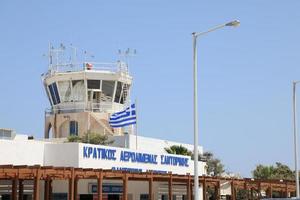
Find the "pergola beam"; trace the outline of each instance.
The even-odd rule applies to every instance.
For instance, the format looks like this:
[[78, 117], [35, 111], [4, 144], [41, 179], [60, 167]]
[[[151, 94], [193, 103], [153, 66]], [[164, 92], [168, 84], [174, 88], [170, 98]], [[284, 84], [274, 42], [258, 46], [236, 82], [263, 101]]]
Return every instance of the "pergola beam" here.
[[[28, 166], [24, 165], [20, 166], [6, 165], [0, 165], [0, 179], [11, 180], [12, 182], [12, 199], [17, 199], [17, 187], [19, 182], [19, 199], [22, 200], [23, 195], [23, 180], [34, 180], [33, 200], [39, 200], [39, 196], [40, 190], [39, 186], [41, 180], [45, 180], [45, 195], [44, 199], [49, 200], [51, 195], [51, 180], [69, 180], [69, 200], [73, 200], [76, 198], [77, 190], [77, 182], [81, 179], [97, 179], [98, 183], [98, 199], [103, 199], [102, 188], [103, 179], [123, 180], [123, 199], [127, 200], [128, 186], [128, 181], [147, 181], [149, 184], [149, 199], [154, 200], [153, 189], [153, 182], [157, 181], [168, 182], [169, 195], [169, 199], [172, 199], [172, 185], [177, 184], [181, 184], [185, 185], [187, 190], [186, 192], [188, 200], [192, 199], [192, 190], [193, 176], [188, 175], [180, 175], [168, 173], [164, 174], [154, 173], [150, 171], [149, 172], [137, 173], [122, 171], [95, 169], [87, 169], [67, 167], [56, 167], [50, 166], [42, 167], [37, 165], [35, 166]], [[235, 200], [235, 189], [257, 190], [259, 194], [261, 190], [268, 191], [268, 196], [271, 196], [272, 191], [276, 191], [288, 196], [290, 192], [295, 192], [295, 182], [287, 180], [276, 180], [244, 179], [227, 178], [217, 177], [200, 176], [198, 181], [202, 184], [204, 193], [206, 187], [211, 186], [216, 188], [217, 196], [220, 196], [220, 183], [229, 182], [233, 188], [232, 189], [232, 199]]]

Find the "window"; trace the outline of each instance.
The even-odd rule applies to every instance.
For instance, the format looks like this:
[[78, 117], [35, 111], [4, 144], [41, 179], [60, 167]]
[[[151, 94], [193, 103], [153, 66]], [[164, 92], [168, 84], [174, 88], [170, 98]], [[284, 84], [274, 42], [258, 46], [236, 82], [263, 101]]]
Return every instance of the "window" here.
[[69, 126], [70, 128], [69, 133], [70, 131], [70, 135], [78, 135], [78, 122], [76, 121], [70, 121], [70, 126]]
[[50, 92], [47, 88], [47, 86], [48, 85], [44, 84], [45, 90], [49, 101], [52, 107], [52, 104], [53, 106], [51, 99]]
[[149, 199], [149, 195], [147, 194], [140, 194], [140, 200], [148, 200]]
[[123, 104], [126, 102], [127, 97], [129, 89], [129, 85], [127, 84], [123, 84], [123, 91], [121, 97], [120, 103]]
[[51, 96], [53, 104], [55, 105], [60, 103], [60, 98], [58, 92], [56, 83], [53, 83], [48, 86]]
[[88, 89], [100, 89], [100, 80], [87, 80], [87, 85]]
[[103, 101], [109, 101], [111, 102], [113, 96], [115, 83], [114, 81], [102, 81], [102, 89], [103, 97]]
[[52, 193], [52, 198], [50, 199], [61, 200], [67, 200], [68, 198], [68, 194], [66, 193]]
[[161, 200], [168, 200], [168, 195], [164, 194], [162, 195], [161, 196]]
[[119, 103], [120, 102], [120, 98], [122, 89], [122, 83], [121, 82], [117, 82], [117, 86], [115, 95], [115, 99], [114, 102]]
[[71, 85], [70, 81], [59, 81], [58, 84], [59, 91], [62, 103], [63, 102], [70, 102], [71, 100]]
[[72, 88], [73, 86], [72, 93], [72, 100], [76, 102], [83, 102], [85, 99], [85, 93], [86, 89], [85, 91], [84, 81], [82, 80], [73, 80], [72, 83]]

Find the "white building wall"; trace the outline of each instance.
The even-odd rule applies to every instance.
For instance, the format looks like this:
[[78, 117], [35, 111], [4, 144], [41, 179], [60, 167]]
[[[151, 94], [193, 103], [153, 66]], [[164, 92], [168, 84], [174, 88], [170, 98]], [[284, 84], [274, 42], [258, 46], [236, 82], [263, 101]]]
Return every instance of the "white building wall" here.
[[44, 157], [45, 155], [44, 164], [46, 166], [54, 166], [73, 167], [79, 167], [79, 154], [78, 156], [79, 148], [79, 144], [77, 143], [64, 143], [58, 144], [52, 143], [49, 143], [45, 144], [45, 150]]
[[[164, 147], [168, 147], [172, 145], [181, 145], [187, 147], [188, 149], [192, 149], [192, 145], [182, 144], [174, 142], [160, 140], [151, 138], [139, 137], [138, 142], [138, 151], [135, 150], [135, 136], [129, 136], [128, 134], [127, 138], [121, 138], [118, 143], [126, 142], [130, 148], [121, 148], [87, 144], [73, 143], [59, 143], [31, 140], [0, 140], [0, 151], [4, 153], [0, 153], [0, 165], [5, 165], [9, 164], [16, 165], [31, 165], [76, 167], [89, 168], [97, 168], [110, 169], [114, 167], [140, 168], [144, 170], [160, 170], [171, 171], [175, 174], [184, 174], [188, 173], [193, 174], [193, 161], [188, 157], [189, 167], [166, 165], [160, 165], [160, 155], [171, 155], [164, 152]], [[123, 162], [119, 160], [121, 151], [125, 151], [145, 153], [156, 154], [158, 157], [158, 164], [127, 162]], [[83, 146], [90, 147], [116, 149], [116, 161], [107, 160], [88, 158], [84, 158], [83, 153]], [[132, 199], [139, 199], [141, 194], [148, 194], [148, 181], [129, 181], [128, 186], [128, 193], [131, 194]], [[53, 183], [53, 193], [68, 193], [68, 180], [55, 180]], [[97, 180], [80, 180], [78, 184], [78, 190], [79, 194], [89, 194], [89, 183], [97, 184]], [[154, 182], [153, 191], [155, 195], [155, 199], [161, 199], [161, 192], [168, 192], [163, 190], [165, 183]], [[175, 185], [173, 193], [180, 195], [185, 194], [185, 187]], [[199, 161], [199, 174], [204, 174], [204, 163]], [[104, 183], [117, 183], [121, 185], [122, 181], [117, 181], [105, 180]], [[43, 198], [44, 181], [41, 181], [41, 198]], [[202, 199], [202, 188], [200, 188], [200, 199]], [[185, 157], [183, 156], [175, 155], [179, 157]], [[202, 152], [202, 148], [200, 148], [200, 152]]]
[[10, 165], [8, 164], [15, 165], [43, 165], [44, 163], [44, 142], [35, 141], [31, 140], [0, 140], [0, 165]]

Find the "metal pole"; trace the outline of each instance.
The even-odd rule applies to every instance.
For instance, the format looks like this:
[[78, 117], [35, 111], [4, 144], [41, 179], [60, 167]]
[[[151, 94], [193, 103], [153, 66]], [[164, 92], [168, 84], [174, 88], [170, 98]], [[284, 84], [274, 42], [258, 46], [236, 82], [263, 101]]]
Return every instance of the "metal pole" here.
[[299, 198], [299, 181], [298, 164], [298, 145], [297, 130], [297, 126], [296, 109], [296, 86], [297, 82], [293, 82], [293, 122], [294, 140], [294, 147], [295, 169], [295, 173], [296, 191], [296, 197]]
[[137, 99], [135, 99], [135, 105], [136, 119], [135, 129], [136, 141], [136, 151], [138, 148], [138, 121], [137, 106]]
[[193, 39], [193, 72], [194, 92], [194, 108], [193, 113], [194, 111], [194, 119], [193, 117], [194, 123], [194, 198], [195, 200], [199, 200], [199, 185], [198, 164], [198, 107], [197, 78], [198, 74], [197, 69], [197, 37], [222, 28], [226, 26], [232, 26], [234, 27], [239, 26], [240, 22], [237, 20], [235, 20], [228, 23], [222, 24], [218, 26], [212, 28], [207, 31], [203, 32], [194, 32], [192, 33]]
[[198, 172], [198, 106], [197, 79], [197, 73], [198, 75], [197, 68], [197, 38], [196, 33], [192, 33], [193, 37], [193, 70], [194, 94], [194, 198], [195, 200], [199, 200], [199, 191]]

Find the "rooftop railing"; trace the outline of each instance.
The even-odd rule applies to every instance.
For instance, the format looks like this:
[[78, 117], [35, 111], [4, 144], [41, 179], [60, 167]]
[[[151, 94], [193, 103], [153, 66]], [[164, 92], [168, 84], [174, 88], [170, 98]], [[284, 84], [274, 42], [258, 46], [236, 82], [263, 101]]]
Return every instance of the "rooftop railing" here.
[[91, 102], [87, 104], [83, 102], [82, 103], [78, 102], [77, 102], [73, 104], [57, 105], [52, 108], [49, 108], [45, 110], [45, 112], [46, 116], [55, 114], [68, 113], [73, 113], [86, 111], [97, 112], [107, 112], [107, 111], [112, 109], [112, 103], [103, 103], [105, 102], [99, 103], [93, 103]]
[[50, 65], [47, 73], [43, 74], [43, 76], [50, 76], [56, 73], [78, 72], [81, 71], [100, 71], [115, 72], [119, 72], [128, 73], [128, 66], [125, 62], [117, 61], [119, 62], [111, 63], [105, 63], [93, 62], [73, 63], [66, 63], [52, 64]]

